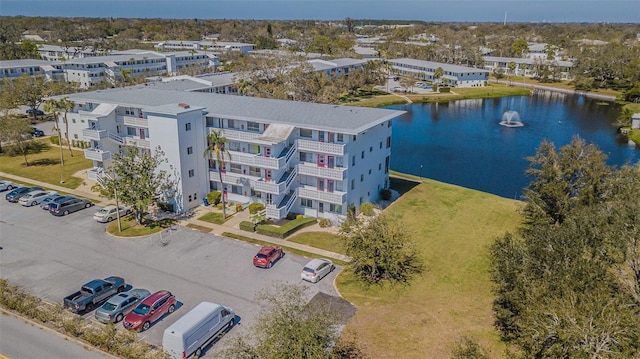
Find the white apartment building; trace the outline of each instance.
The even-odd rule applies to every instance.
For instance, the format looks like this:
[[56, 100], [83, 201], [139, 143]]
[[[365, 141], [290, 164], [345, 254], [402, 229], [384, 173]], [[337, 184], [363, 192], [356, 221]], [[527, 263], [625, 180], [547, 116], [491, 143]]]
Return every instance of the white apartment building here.
[[18, 60], [8, 60], [0, 61], [0, 79], [5, 78], [15, 78], [25, 74], [31, 76], [42, 76], [46, 79], [51, 80], [58, 80], [64, 78], [64, 73], [62, 69], [62, 64], [58, 62], [51, 62], [43, 60], [25, 59]]
[[337, 78], [343, 76], [348, 76], [350, 71], [358, 69], [363, 69], [365, 65], [369, 60], [365, 60], [348, 58], [342, 58], [338, 59], [326, 60], [316, 59], [306, 61], [312, 66], [316, 72], [323, 72], [330, 78]]
[[[359, 207], [361, 203], [378, 201], [381, 189], [388, 187], [392, 120], [405, 112], [399, 111], [318, 104], [248, 97], [157, 89], [145, 86], [74, 94], [67, 97], [77, 105], [68, 115], [70, 138], [91, 141], [91, 148], [85, 150], [85, 157], [94, 161], [94, 166], [88, 173], [90, 179], [97, 179], [109, 166], [114, 154], [122, 151], [124, 145], [133, 145], [143, 150], [162, 149], [169, 161], [162, 169], [171, 172], [178, 180], [175, 197], [168, 199], [177, 212], [197, 207], [208, 192], [219, 189], [233, 203], [261, 202], [265, 204], [267, 217], [279, 219], [291, 212], [339, 221], [345, 218], [349, 206]], [[214, 160], [205, 158], [206, 136], [213, 130], [220, 130], [228, 142], [226, 147], [231, 155], [223, 168], [218, 168]]]
[[441, 83], [456, 87], [472, 87], [485, 86], [489, 78], [489, 71], [482, 69], [436, 62], [412, 59], [408, 58], [400, 58], [387, 60], [391, 65], [394, 73], [402, 75], [409, 75], [413, 76], [417, 79], [435, 82], [434, 75], [437, 68], [443, 68], [444, 74], [439, 80]]
[[169, 40], [167, 41], [159, 42], [154, 45], [154, 47], [162, 51], [169, 50], [196, 50], [220, 52], [237, 51], [245, 54], [254, 49], [254, 44], [235, 42], [213, 41], [209, 41], [203, 40], [199, 41], [181, 40]]
[[551, 71], [558, 71], [560, 74], [560, 79], [565, 80], [572, 78], [571, 71], [574, 63], [570, 61], [552, 60], [547, 60], [541, 57], [529, 58], [495, 57], [491, 56], [484, 56], [484, 68], [489, 71], [493, 72], [499, 69], [505, 74], [511, 73], [509, 65], [512, 61], [516, 66], [512, 73], [518, 76], [533, 77], [538, 76], [541, 68], [545, 67]]
[[130, 54], [89, 57], [72, 59], [63, 63], [66, 81], [78, 83], [81, 88], [90, 88], [103, 81], [107, 81], [115, 84], [123, 80], [122, 70], [129, 71], [128, 76], [145, 75], [143, 76], [164, 75], [172, 76], [186, 70], [203, 70], [211, 66], [210, 59], [206, 54], [184, 52], [168, 53], [162, 54], [150, 51]]

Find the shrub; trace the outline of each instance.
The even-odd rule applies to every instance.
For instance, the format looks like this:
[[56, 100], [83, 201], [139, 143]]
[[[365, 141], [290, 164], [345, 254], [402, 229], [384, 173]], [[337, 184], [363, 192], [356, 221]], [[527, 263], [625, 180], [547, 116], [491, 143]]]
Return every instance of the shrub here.
[[286, 219], [289, 220], [295, 220], [297, 218], [297, 214], [293, 212], [288, 212], [290, 213], [287, 213]]
[[319, 226], [322, 228], [326, 228], [331, 226], [332, 224], [330, 220], [326, 218], [321, 218], [319, 222]]
[[157, 202], [158, 207], [163, 211], [166, 212], [173, 212], [173, 205], [167, 202], [163, 202], [159, 201], [161, 202]]
[[224, 209], [223, 208], [223, 204], [222, 203], [219, 203], [215, 206], [220, 210]]
[[256, 213], [265, 209], [265, 207], [262, 203], [256, 202], [254, 202], [249, 205], [249, 213], [252, 214], [256, 214]]
[[390, 200], [392, 196], [392, 193], [390, 189], [386, 188], [380, 191], [380, 195], [382, 200]]
[[366, 202], [360, 206], [360, 212], [366, 216], [372, 216], [374, 213], [374, 206], [372, 203]]
[[449, 93], [451, 88], [449, 87], [440, 87], [439, 90], [440, 93]]
[[252, 222], [248, 221], [242, 221], [241, 223], [240, 221], [239, 227], [240, 229], [245, 231], [254, 232], [256, 227]]
[[212, 205], [218, 205], [219, 202], [220, 204], [221, 196], [221, 192], [219, 191], [212, 191], [207, 194], [207, 199], [209, 204]]
[[303, 218], [304, 216], [301, 214], [297, 214], [295, 219], [297, 219], [298, 220]]
[[59, 138], [56, 134], [56, 136], [51, 136], [49, 137], [49, 141], [53, 144], [59, 145], [60, 143]]
[[304, 218], [293, 220], [289, 222], [284, 225], [279, 227], [271, 225], [258, 225], [256, 228], [256, 233], [269, 236], [283, 239], [294, 233], [296, 231], [307, 226], [314, 224], [317, 222], [315, 218], [311, 217]]
[[242, 212], [243, 210], [242, 204], [238, 203], [239, 204], [236, 204], [235, 208], [236, 212]]

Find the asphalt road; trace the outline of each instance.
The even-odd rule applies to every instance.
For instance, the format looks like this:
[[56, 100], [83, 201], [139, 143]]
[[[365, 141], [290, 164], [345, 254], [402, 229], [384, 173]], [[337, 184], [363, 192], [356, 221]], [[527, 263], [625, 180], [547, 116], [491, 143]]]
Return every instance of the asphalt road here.
[[112, 358], [75, 341], [71, 341], [51, 330], [24, 320], [3, 312], [0, 322], [0, 358], [18, 359], [51, 358], [70, 358], [99, 359]]
[[[176, 296], [180, 304], [174, 313], [157, 322], [147, 331], [140, 334], [141, 339], [160, 345], [164, 329], [200, 302], [211, 301], [229, 306], [235, 310], [240, 321], [228, 335], [234, 336], [252, 324], [259, 309], [255, 296], [257, 290], [271, 288], [277, 282], [295, 283], [308, 287], [310, 297], [320, 292], [336, 295], [333, 283], [339, 268], [317, 284], [300, 281], [300, 271], [308, 259], [300, 256], [287, 254], [269, 270], [252, 267], [252, 258], [258, 249], [255, 245], [212, 235], [182, 227], [146, 238], [138, 239], [120, 239], [104, 234], [105, 225], [94, 221], [91, 216], [99, 208], [93, 207], [62, 217], [54, 217], [37, 206], [28, 208], [6, 202], [3, 191], [0, 204], [0, 275], [29, 292], [51, 302], [61, 303], [64, 296], [79, 289], [82, 284], [90, 280], [114, 275], [123, 277], [130, 286], [148, 289], [152, 292], [163, 289], [171, 290]], [[210, 352], [215, 353], [221, 344], [217, 344]], [[91, 319], [93, 313], [84, 316]]]

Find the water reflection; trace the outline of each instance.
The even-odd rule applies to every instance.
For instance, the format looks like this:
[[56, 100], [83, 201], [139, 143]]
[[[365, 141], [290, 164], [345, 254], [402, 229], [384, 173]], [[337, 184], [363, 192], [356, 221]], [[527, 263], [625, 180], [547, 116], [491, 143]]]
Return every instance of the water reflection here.
[[[619, 107], [613, 104], [604, 106], [583, 97], [545, 92], [534, 95], [489, 99], [463, 100], [437, 104], [418, 104], [390, 106], [389, 108], [405, 110], [409, 112], [395, 120], [393, 128], [392, 155], [391, 168], [398, 171], [426, 177], [488, 192], [510, 198], [519, 198], [528, 181], [524, 173], [528, 165], [525, 157], [532, 156], [543, 139], [551, 140], [558, 148], [569, 143], [574, 135], [579, 135], [589, 143], [596, 143], [607, 156], [610, 164], [621, 165], [627, 162], [636, 163], [640, 157], [640, 151], [627, 145], [627, 141], [620, 137], [612, 125], [619, 113]], [[526, 126], [519, 128], [507, 128], [498, 124], [506, 110], [516, 110]]]

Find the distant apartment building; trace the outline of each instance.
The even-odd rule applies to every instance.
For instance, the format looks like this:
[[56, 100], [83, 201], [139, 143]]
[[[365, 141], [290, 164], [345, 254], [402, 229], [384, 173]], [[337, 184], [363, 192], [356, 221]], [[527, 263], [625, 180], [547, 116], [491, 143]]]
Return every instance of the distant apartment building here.
[[412, 76], [417, 79], [425, 81], [437, 81], [434, 77], [435, 71], [439, 68], [443, 68], [444, 74], [439, 80], [442, 84], [457, 87], [472, 87], [485, 86], [489, 78], [489, 71], [482, 69], [450, 64], [406, 58], [399, 58], [387, 60], [392, 66], [392, 71], [397, 74], [408, 76]]
[[325, 73], [330, 78], [336, 78], [344, 76], [348, 76], [351, 71], [358, 69], [363, 69], [368, 60], [355, 59], [349, 58], [341, 58], [339, 59], [326, 60], [316, 59], [307, 61], [314, 69], [316, 71]]
[[[569, 61], [553, 60], [547, 60], [541, 57], [527, 58], [497, 57], [491, 56], [484, 56], [484, 68], [489, 71], [494, 72], [499, 71], [505, 74], [511, 74], [519, 76], [532, 77], [536, 77], [540, 75], [543, 68], [547, 69], [550, 73], [557, 72], [559, 75], [559, 80], [565, 80], [572, 79], [571, 70], [573, 66], [573, 62]], [[513, 71], [509, 68], [509, 63], [515, 63], [515, 68]]]
[[40, 76], [50, 80], [60, 80], [64, 78], [64, 72], [62, 68], [62, 63], [56, 62], [51, 62], [43, 60], [25, 59], [20, 60], [10, 60], [0, 61], [0, 79], [5, 78], [15, 78], [23, 75], [34, 76]]
[[[379, 191], [388, 186], [391, 147], [392, 119], [405, 112], [380, 109], [350, 107], [205, 93], [162, 90], [147, 86], [67, 95], [76, 105], [72, 113], [68, 113], [70, 138], [91, 142], [91, 147], [85, 150], [85, 157], [93, 161], [93, 168], [87, 172], [90, 179], [97, 179], [108, 169], [114, 154], [123, 151], [123, 145], [133, 145], [146, 152], [160, 147], [168, 161], [162, 169], [171, 172], [177, 179], [175, 194], [167, 200], [180, 212], [196, 207], [208, 192], [219, 189], [230, 202], [246, 204], [261, 201], [266, 207], [266, 216], [279, 220], [291, 212], [339, 221], [344, 219], [349, 207], [379, 200]], [[222, 131], [230, 156], [222, 168], [214, 160], [204, 156], [210, 131]]]
[[171, 77], [164, 77], [153, 79], [142, 86], [147, 87], [168, 90], [225, 94], [237, 94], [237, 89], [236, 82], [238, 74], [230, 72], [191, 76], [187, 75], [183, 75]]
[[201, 41], [177, 40], [170, 40], [156, 43], [154, 47], [162, 51], [171, 50], [195, 50], [204, 51], [221, 52], [236, 51], [245, 54], [254, 49], [254, 44], [235, 42], [213, 41], [199, 40]]

